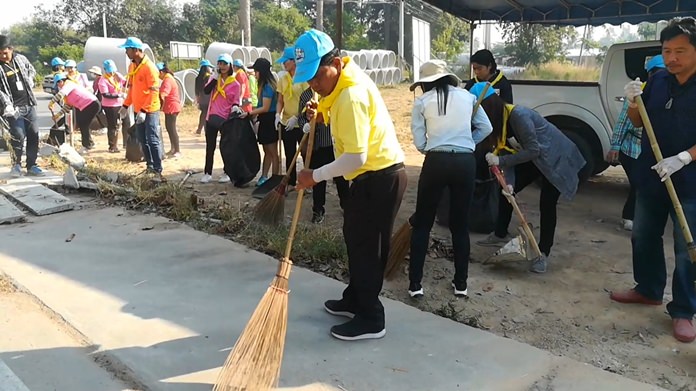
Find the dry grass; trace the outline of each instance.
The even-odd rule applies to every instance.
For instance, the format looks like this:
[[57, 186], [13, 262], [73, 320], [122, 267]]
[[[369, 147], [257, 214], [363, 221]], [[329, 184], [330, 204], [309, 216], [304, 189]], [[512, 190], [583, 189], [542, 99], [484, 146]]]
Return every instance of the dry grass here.
[[595, 82], [599, 80], [600, 68], [596, 67], [589, 67], [579, 66], [567, 63], [555, 62], [549, 62], [549, 63], [528, 67], [517, 79], [536, 80], [578, 81], [586, 81]]

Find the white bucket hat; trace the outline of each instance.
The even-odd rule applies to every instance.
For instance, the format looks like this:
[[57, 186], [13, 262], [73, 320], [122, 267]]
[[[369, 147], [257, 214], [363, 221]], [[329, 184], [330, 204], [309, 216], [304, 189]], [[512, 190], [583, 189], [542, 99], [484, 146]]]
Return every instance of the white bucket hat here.
[[447, 64], [441, 60], [431, 60], [421, 65], [419, 71], [420, 77], [419, 81], [414, 82], [410, 87], [411, 92], [422, 83], [433, 82], [442, 78], [447, 77], [450, 84], [457, 87], [461, 82], [461, 79], [447, 70]]
[[97, 66], [92, 66], [88, 71], [89, 73], [93, 73], [96, 74], [100, 76], [102, 75], [102, 70]]

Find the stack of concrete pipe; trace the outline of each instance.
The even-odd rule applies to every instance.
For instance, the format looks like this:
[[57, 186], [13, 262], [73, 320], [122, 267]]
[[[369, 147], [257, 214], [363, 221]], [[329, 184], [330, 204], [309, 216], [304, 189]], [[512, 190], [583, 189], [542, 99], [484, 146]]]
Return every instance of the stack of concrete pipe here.
[[174, 76], [178, 83], [180, 88], [180, 92], [182, 105], [188, 103], [193, 103], [195, 100], [195, 81], [198, 74], [198, 70], [194, 69], [186, 69], [174, 73]]
[[388, 85], [399, 84], [402, 80], [402, 72], [400, 68], [396, 66], [396, 55], [393, 51], [385, 50], [371, 50], [349, 51], [344, 50], [341, 55], [351, 57], [352, 60], [363, 69], [368, 76], [378, 85]]
[[246, 65], [252, 63], [259, 58], [265, 58], [272, 62], [271, 54], [270, 50], [264, 47], [243, 46], [224, 42], [213, 42], [208, 47], [205, 54], [205, 58], [215, 64], [219, 55], [226, 53], [230, 54], [234, 60], [239, 59]]

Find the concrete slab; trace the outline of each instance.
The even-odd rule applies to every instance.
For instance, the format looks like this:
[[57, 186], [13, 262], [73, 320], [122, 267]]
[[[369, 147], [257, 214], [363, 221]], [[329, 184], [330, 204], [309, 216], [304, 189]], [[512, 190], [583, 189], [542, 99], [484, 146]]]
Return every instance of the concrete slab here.
[[[0, 228], [0, 269], [8, 273], [108, 354], [137, 372], [139, 379], [153, 390], [182, 391], [209, 391], [224, 360], [273, 277], [277, 264], [275, 260], [230, 241], [202, 233], [160, 217], [135, 215], [121, 209], [109, 208], [42, 217], [31, 224]], [[387, 336], [381, 340], [348, 343], [333, 339], [328, 332], [331, 326], [343, 321], [324, 312], [322, 305], [325, 299], [340, 297], [344, 284], [309, 271], [297, 268], [292, 272], [288, 330], [281, 380], [282, 386], [296, 386], [321, 381], [352, 390], [522, 390], [537, 389], [582, 390], [656, 390], [660, 388], [644, 384], [504, 338], [445, 319], [392, 300], [384, 299], [387, 315]], [[68, 244], [64, 238], [72, 232], [76, 237]]]
[[74, 209], [75, 205], [71, 200], [41, 184], [35, 182], [31, 180], [19, 180], [15, 181], [10, 181], [4, 185], [0, 185], [0, 193], [12, 199], [28, 209], [33, 213], [39, 216], [51, 214]]
[[0, 224], [13, 223], [19, 221], [25, 218], [25, 214], [19, 209], [15, 205], [2, 195], [0, 195]]
[[1, 383], [4, 391], [30, 391], [23, 382], [19, 379], [1, 359], [0, 361], [0, 385]]

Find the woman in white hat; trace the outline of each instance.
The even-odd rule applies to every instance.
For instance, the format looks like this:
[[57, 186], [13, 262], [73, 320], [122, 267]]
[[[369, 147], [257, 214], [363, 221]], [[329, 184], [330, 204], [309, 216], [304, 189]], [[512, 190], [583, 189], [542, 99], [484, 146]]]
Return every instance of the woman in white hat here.
[[470, 245], [468, 226], [468, 210], [473, 193], [476, 165], [474, 153], [477, 144], [486, 138], [492, 131], [492, 125], [483, 110], [474, 111], [477, 97], [457, 86], [462, 82], [457, 76], [447, 71], [445, 61], [434, 60], [424, 63], [420, 68], [420, 79], [411, 85], [411, 92], [419, 85], [424, 93], [414, 101], [411, 128], [415, 146], [425, 157], [419, 179], [416, 210], [410, 221], [412, 229], [409, 276], [409, 293], [411, 297], [423, 296], [423, 289], [421, 283], [425, 258], [428, 247], [429, 237], [435, 218], [438, 205], [444, 190], [448, 188], [451, 194], [449, 227], [451, 232], [455, 261], [455, 273], [452, 284], [456, 296], [466, 296]]

